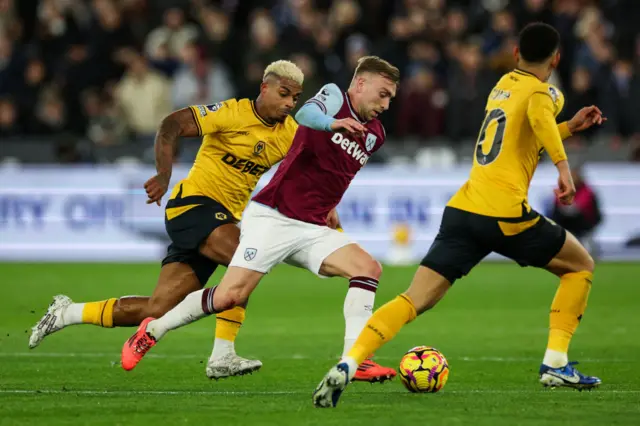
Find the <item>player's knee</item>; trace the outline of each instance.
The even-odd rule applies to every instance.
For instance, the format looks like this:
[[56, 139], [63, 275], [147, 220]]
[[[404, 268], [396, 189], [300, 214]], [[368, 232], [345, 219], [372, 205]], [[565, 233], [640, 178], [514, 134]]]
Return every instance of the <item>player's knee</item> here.
[[357, 275], [369, 277], [377, 280], [381, 277], [382, 273], [382, 265], [376, 260], [370, 257], [361, 263], [360, 270]]
[[593, 259], [590, 254], [585, 251], [585, 253], [573, 262], [572, 262], [568, 272], [574, 272], [572, 273], [581, 272], [588, 272], [593, 273], [595, 268], [595, 263]]
[[242, 288], [234, 288], [224, 291], [216, 291], [214, 303], [215, 309], [218, 312], [222, 312], [233, 308], [237, 306], [246, 306], [248, 300], [249, 294]]
[[595, 268], [595, 262], [593, 258], [590, 254], [587, 253], [582, 260], [581, 265], [581, 271], [586, 271], [592, 273], [594, 272]]

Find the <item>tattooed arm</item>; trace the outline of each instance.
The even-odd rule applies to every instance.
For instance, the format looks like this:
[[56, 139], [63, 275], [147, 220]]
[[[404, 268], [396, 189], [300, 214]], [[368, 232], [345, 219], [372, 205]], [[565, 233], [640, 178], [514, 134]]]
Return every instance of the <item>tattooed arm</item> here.
[[148, 196], [147, 204], [156, 202], [159, 206], [163, 195], [167, 192], [172, 172], [172, 166], [174, 161], [174, 157], [178, 147], [178, 142], [180, 137], [192, 137], [199, 136], [199, 128], [191, 108], [185, 108], [174, 112], [163, 119], [156, 135], [154, 148], [157, 174], [146, 182], [144, 186]]

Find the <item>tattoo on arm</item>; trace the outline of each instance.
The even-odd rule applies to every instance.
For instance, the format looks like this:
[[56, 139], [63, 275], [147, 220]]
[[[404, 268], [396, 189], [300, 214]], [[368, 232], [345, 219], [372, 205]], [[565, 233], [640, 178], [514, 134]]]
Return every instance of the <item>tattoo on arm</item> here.
[[155, 139], [155, 148], [156, 169], [158, 174], [170, 178], [175, 154], [178, 147], [179, 136], [192, 137], [199, 136], [199, 127], [191, 109], [185, 108], [174, 112], [169, 115], [162, 120]]

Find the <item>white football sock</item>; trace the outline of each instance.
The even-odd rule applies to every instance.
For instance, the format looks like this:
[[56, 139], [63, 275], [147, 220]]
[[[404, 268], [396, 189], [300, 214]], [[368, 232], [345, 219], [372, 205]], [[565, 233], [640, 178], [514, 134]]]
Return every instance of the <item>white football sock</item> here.
[[203, 293], [210, 289], [204, 289], [191, 293], [186, 296], [184, 300], [160, 318], [152, 321], [147, 326], [146, 331], [158, 341], [169, 331], [194, 322], [208, 315], [203, 311], [202, 304]]
[[348, 376], [349, 381], [351, 381], [355, 375], [356, 372], [359, 365], [357, 363], [353, 358], [349, 357], [343, 357], [340, 362], [342, 363], [346, 363], [347, 364], [349, 368], [348, 373], [349, 378]]
[[235, 354], [235, 346], [234, 342], [224, 339], [219, 338], [215, 338], [214, 344], [212, 352], [210, 359], [215, 360], [220, 359], [225, 356], [229, 354]]
[[372, 316], [375, 299], [375, 290], [366, 289], [350, 286], [346, 296], [344, 304], [345, 332], [343, 354], [343, 358], [347, 355], [369, 319]]
[[549, 349], [547, 349], [544, 356], [543, 364], [549, 366], [553, 368], [560, 368], [566, 366], [568, 363], [568, 355], [569, 354]]
[[83, 310], [86, 303], [72, 303], [64, 309], [62, 315], [62, 319], [64, 326], [78, 324], [82, 324], [83, 314]]

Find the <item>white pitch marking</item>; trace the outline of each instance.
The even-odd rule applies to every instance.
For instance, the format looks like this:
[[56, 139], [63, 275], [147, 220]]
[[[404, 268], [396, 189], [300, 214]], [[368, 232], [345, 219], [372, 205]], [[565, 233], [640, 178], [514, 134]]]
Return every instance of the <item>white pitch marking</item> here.
[[[54, 395], [64, 394], [87, 395], [91, 396], [98, 395], [126, 396], [139, 395], [175, 396], [188, 395], [229, 396], [275, 395], [307, 395], [309, 391], [201, 391], [173, 391], [133, 390], [129, 391], [89, 390], [78, 390], [44, 389], [40, 390], [32, 389], [0, 389], [0, 394], [35, 395], [51, 394]], [[545, 392], [550, 392], [543, 389], [536, 390], [514, 389], [510, 390], [472, 389], [467, 390], [445, 390], [441, 393], [445, 394], [529, 394]], [[600, 389], [595, 392], [609, 394], [640, 394], [640, 390], [622, 390], [610, 389], [608, 390]], [[410, 395], [406, 391], [400, 390], [388, 390], [383, 394], [393, 393]], [[564, 392], [553, 392], [554, 396]], [[568, 392], [565, 394], [573, 394]]]

